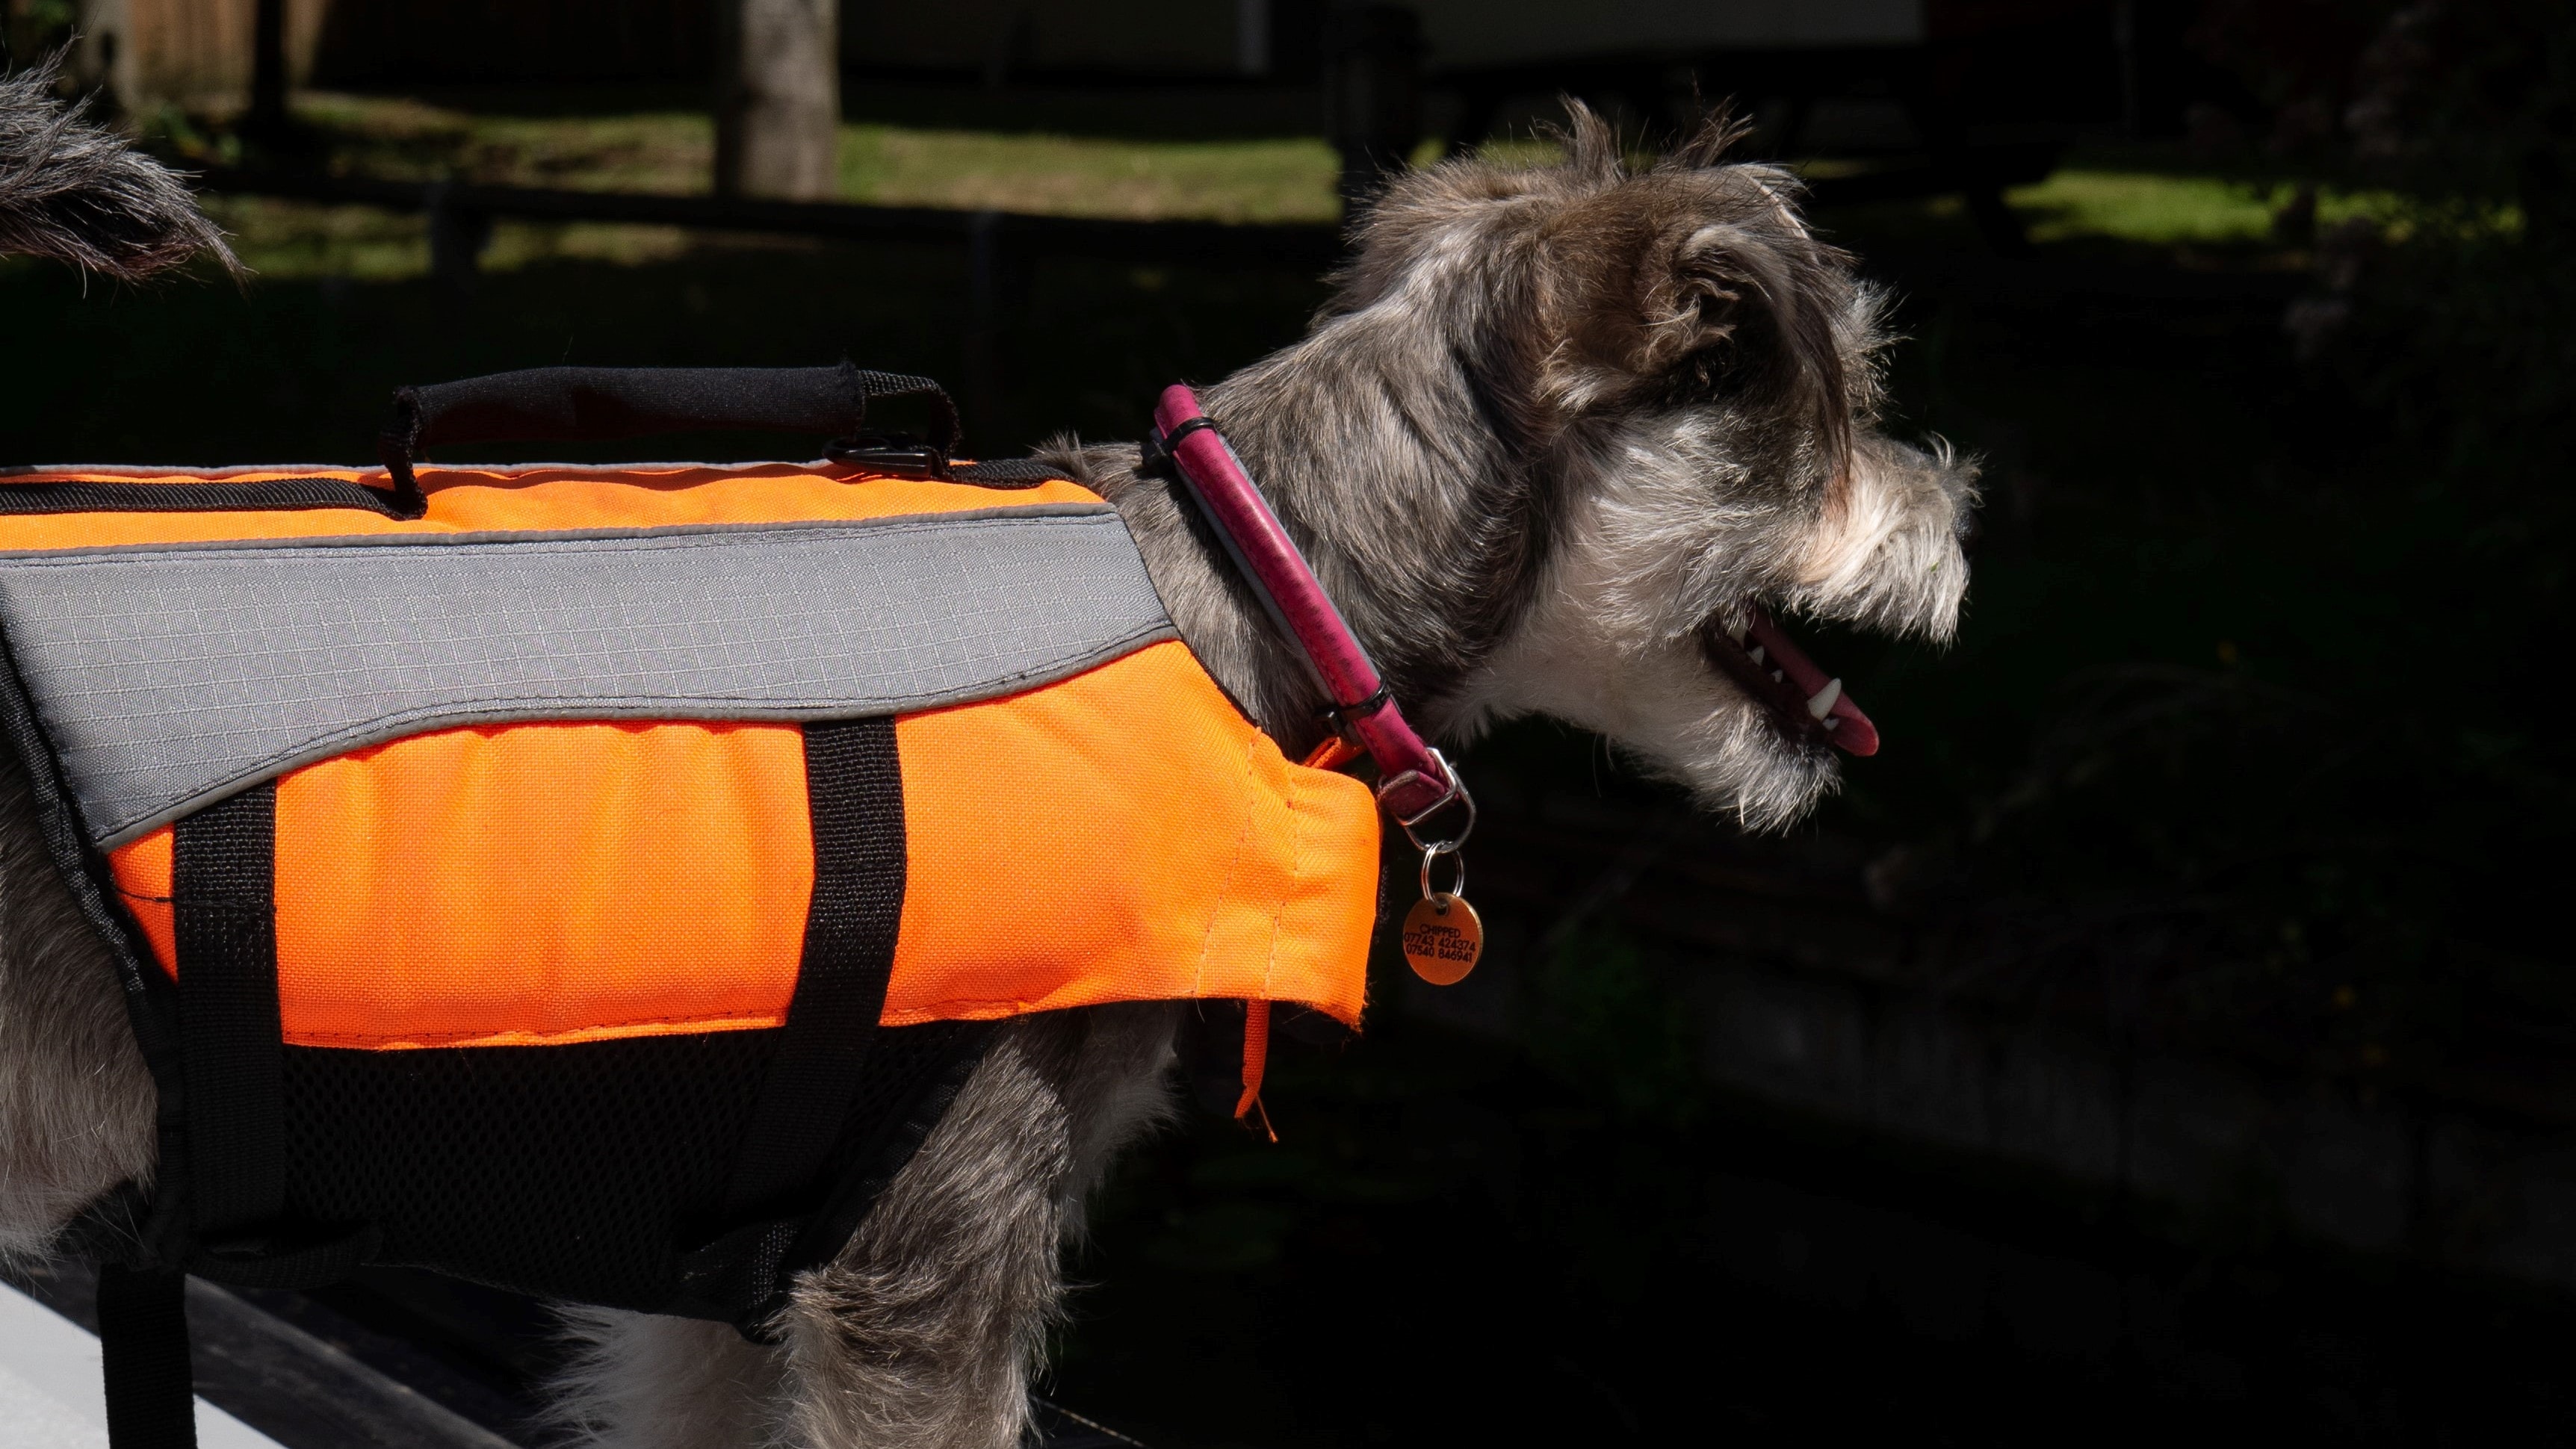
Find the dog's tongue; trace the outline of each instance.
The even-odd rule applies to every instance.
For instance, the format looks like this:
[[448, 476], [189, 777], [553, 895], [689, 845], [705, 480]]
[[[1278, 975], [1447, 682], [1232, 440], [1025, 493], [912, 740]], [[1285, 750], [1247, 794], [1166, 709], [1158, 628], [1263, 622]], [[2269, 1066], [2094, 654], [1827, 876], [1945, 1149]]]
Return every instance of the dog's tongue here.
[[[1767, 665], [1780, 669], [1801, 695], [1811, 700], [1833, 681], [1800, 650], [1759, 606], [1749, 609], [1747, 640], [1763, 649]], [[1838, 693], [1823, 718], [1833, 745], [1857, 756], [1873, 756], [1880, 743], [1874, 725], [1846, 693]]]

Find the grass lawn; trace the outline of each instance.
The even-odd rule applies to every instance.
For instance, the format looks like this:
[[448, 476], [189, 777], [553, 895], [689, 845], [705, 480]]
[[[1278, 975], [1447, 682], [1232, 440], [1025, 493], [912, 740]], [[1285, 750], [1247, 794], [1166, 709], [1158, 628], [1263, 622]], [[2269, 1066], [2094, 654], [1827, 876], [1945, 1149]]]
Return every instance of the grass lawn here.
[[[2160, 246], [2261, 248], [2275, 240], [2277, 212], [2297, 193], [2297, 182], [2288, 178], [2254, 178], [2192, 172], [2170, 148], [2078, 151], [2046, 181], [2010, 191], [2006, 200], [2024, 219], [2033, 242], [2046, 243], [2097, 238]], [[2397, 205], [2394, 197], [2384, 192], [2322, 186], [2317, 193], [2315, 224], [2322, 230], [2354, 216], [2388, 217]]]
[[[1335, 155], [1319, 137], [1257, 137], [1210, 141], [1129, 140], [1035, 132], [993, 132], [858, 121], [841, 128], [840, 196], [865, 203], [1138, 218], [1186, 217], [1243, 222], [1330, 222], [1338, 215]], [[299, 98], [298, 113], [323, 138], [333, 168], [384, 176], [460, 179], [496, 184], [689, 193], [705, 190], [712, 163], [713, 125], [703, 112], [653, 111], [622, 115], [526, 116], [456, 109], [400, 98], [318, 93]], [[220, 135], [173, 114], [155, 123], [176, 147], [214, 161], [238, 155]]]
[[1046, 135], [1006, 135], [865, 125], [843, 127], [841, 146], [842, 194], [851, 201], [1127, 218], [1189, 217], [1230, 222], [1333, 222], [1339, 218], [1335, 155], [1321, 139], [1257, 139], [1213, 142], [1138, 142]]
[[[1335, 156], [1318, 136], [1249, 136], [1215, 140], [1140, 139], [1031, 130], [980, 130], [868, 120], [841, 128], [840, 197], [863, 203], [1106, 217], [1324, 223], [1338, 218]], [[390, 97], [313, 92], [297, 102], [335, 169], [392, 177], [691, 194], [705, 190], [712, 163], [712, 124], [703, 112], [668, 108], [620, 114], [524, 114]], [[2103, 242], [2159, 248], [2272, 249], [2275, 213], [2295, 189], [2287, 177], [2217, 175], [2167, 146], [2080, 150], [2050, 179], [2009, 194], [2037, 242]], [[243, 237], [246, 258], [264, 272], [390, 276], [427, 266], [418, 219], [334, 215], [303, 208], [225, 203], [224, 221]], [[646, 228], [504, 228], [489, 263], [502, 269], [563, 256], [630, 262], [669, 257], [687, 238]], [[167, 113], [153, 124], [172, 148], [205, 161], [238, 160], [240, 149], [218, 131]], [[2318, 225], [2389, 210], [2385, 195], [2326, 189], [2318, 196]], [[1931, 224], [1955, 223], [1960, 205], [1950, 198], [1898, 209]], [[1519, 141], [1498, 148], [1513, 160], [1543, 160], [1552, 148]]]

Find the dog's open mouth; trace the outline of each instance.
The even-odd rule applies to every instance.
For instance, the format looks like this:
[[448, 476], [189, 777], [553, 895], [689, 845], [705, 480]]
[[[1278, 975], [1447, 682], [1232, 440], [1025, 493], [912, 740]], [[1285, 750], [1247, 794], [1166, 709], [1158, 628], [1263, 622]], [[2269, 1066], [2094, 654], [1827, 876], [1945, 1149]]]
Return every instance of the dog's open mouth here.
[[1747, 602], [1741, 627], [1730, 626], [1723, 614], [1712, 618], [1699, 629], [1700, 649], [1710, 664], [1733, 679], [1752, 698], [1763, 705], [1776, 724], [1792, 738], [1827, 742], [1858, 757], [1875, 754], [1879, 741], [1874, 725], [1843, 690], [1839, 678], [1829, 678], [1784, 634], [1760, 606]]

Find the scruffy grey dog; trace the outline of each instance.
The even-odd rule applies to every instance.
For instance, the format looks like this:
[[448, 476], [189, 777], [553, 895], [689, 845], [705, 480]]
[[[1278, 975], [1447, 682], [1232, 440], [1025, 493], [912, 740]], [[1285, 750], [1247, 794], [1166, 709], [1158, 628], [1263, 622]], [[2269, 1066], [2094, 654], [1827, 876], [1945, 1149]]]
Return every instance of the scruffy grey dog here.
[[[1952, 632], [1967, 579], [1957, 535], [1972, 502], [1970, 470], [1877, 431], [1880, 302], [1797, 216], [1797, 184], [1778, 168], [1721, 161], [1734, 132], [1720, 124], [1651, 168], [1630, 168], [1609, 130], [1577, 109], [1564, 164], [1525, 170], [1465, 160], [1399, 179], [1366, 217], [1356, 255], [1308, 338], [1202, 394], [1414, 718], [1453, 740], [1514, 714], [1544, 713], [1593, 730], [1755, 829], [1792, 820], [1836, 780], [1830, 737], [1794, 694], [1766, 688], [1740, 639], [1751, 607], [1941, 640]], [[562, 1385], [564, 1418], [608, 1442], [644, 1446], [791, 1444], [899, 1449], [1003, 1449], [1029, 1433], [1027, 1383], [1062, 1295], [1058, 1253], [1114, 1151], [1162, 1113], [1177, 1009], [1151, 1004], [1027, 1017], [1005, 1028], [951, 1110], [834, 1262], [800, 1282], [773, 1349], [720, 1325], [591, 1310], [571, 1316], [586, 1351]], [[13, 764], [0, 779], [0, 1221], [10, 1247], [36, 1251], [78, 1205], [152, 1164], [152, 1088], [128, 1038], [108, 961], [54, 878]], [[1064, 444], [1050, 456], [1117, 504], [1179, 629], [1209, 669], [1293, 754], [1318, 738], [1320, 698], [1168, 480], [1140, 476], [1135, 446]]]

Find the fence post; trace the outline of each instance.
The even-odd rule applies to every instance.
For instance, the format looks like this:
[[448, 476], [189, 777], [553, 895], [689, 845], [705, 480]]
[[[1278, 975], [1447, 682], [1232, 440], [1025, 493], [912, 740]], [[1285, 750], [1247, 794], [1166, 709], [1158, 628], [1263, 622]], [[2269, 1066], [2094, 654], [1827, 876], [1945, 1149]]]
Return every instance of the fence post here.
[[287, 99], [288, 82], [285, 31], [286, 0], [255, 0], [252, 45], [251, 95], [246, 128], [253, 136], [272, 141], [283, 139], [289, 127]]
[[1003, 384], [1001, 372], [1003, 314], [1006, 300], [1001, 213], [988, 207], [975, 213], [968, 228], [968, 317], [965, 338], [967, 426], [983, 437], [987, 448], [997, 436]]
[[1335, 9], [1329, 19], [1326, 38], [1326, 98], [1329, 134], [1341, 158], [1340, 189], [1346, 220], [1365, 207], [1392, 172], [1403, 169], [1420, 138], [1423, 41], [1419, 17], [1407, 7], [1380, 4], [1352, 4]]
[[713, 188], [717, 195], [826, 200], [838, 193], [839, 53], [836, 39], [838, 7], [833, 0], [718, 0], [716, 7], [716, 143]]
[[426, 205], [432, 276], [459, 294], [471, 290], [479, 265], [479, 259], [490, 239], [493, 219], [486, 213], [456, 205], [449, 182], [437, 182], [427, 188]]

